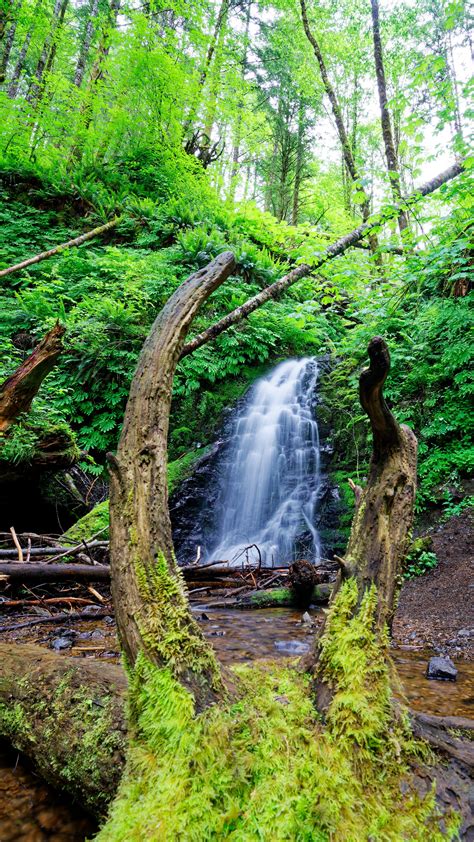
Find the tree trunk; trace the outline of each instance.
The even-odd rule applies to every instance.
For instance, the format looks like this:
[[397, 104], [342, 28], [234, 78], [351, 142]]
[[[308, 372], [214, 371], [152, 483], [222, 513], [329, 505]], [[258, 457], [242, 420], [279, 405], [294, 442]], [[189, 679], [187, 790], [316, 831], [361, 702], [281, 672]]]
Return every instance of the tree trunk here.
[[243, 115], [244, 107], [244, 88], [247, 65], [249, 41], [249, 32], [252, 4], [251, 0], [248, 0], [245, 23], [244, 40], [244, 46], [241, 64], [241, 73], [240, 75], [242, 86], [238, 96], [236, 122], [232, 152], [232, 165], [230, 178], [229, 199], [234, 202], [238, 179]]
[[[382, 45], [380, 33], [379, 12], [378, 0], [371, 0], [373, 32], [374, 54], [381, 118], [381, 125], [388, 171], [394, 201], [398, 203], [402, 198], [398, 160], [393, 136], [387, 96], [386, 84]], [[405, 211], [401, 211], [398, 218], [400, 233], [408, 228], [408, 217]]]
[[[370, 198], [367, 194], [360, 177], [351, 144], [345, 127], [341, 109], [334, 89], [331, 83], [319, 44], [310, 28], [305, 0], [300, 0], [302, 19], [305, 33], [312, 47], [319, 65], [323, 86], [329, 99], [333, 113], [345, 163], [352, 181], [358, 192], [362, 193], [364, 198], [361, 207], [363, 219], [365, 223], [370, 216]], [[371, 233], [369, 240], [372, 251], [375, 252], [378, 246], [378, 241], [376, 235]]]
[[84, 37], [81, 46], [74, 77], [74, 83], [77, 87], [81, 87], [84, 76], [93, 36], [95, 22], [98, 12], [99, 0], [91, 0], [90, 9], [90, 13], [88, 14]]
[[62, 13], [63, 6], [68, 0], [55, 0], [51, 25], [51, 30], [44, 42], [36, 67], [34, 75], [34, 80], [31, 84], [27, 97], [28, 101], [34, 102], [40, 97], [43, 84], [43, 78], [50, 51], [58, 26], [60, 26], [60, 16], [64, 17], [65, 9]]
[[112, 590], [120, 639], [128, 664], [132, 669], [140, 652], [155, 666], [170, 668], [175, 678], [194, 694], [197, 708], [201, 709], [216, 699], [223, 690], [215, 658], [189, 611], [182, 578], [174, 557], [167, 499], [167, 439], [173, 377], [188, 329], [201, 304], [231, 273], [235, 266], [234, 256], [229, 252], [219, 255], [208, 267], [194, 274], [178, 288], [156, 320], [142, 351], [132, 384], [116, 458], [110, 457], [111, 483], [110, 501]]
[[4, 433], [14, 422], [20, 413], [28, 411], [32, 401], [39, 389], [44, 379], [55, 365], [58, 358], [62, 351], [62, 339], [65, 329], [57, 323], [47, 334], [22, 365], [0, 387], [0, 432]]
[[304, 156], [304, 107], [303, 100], [300, 98], [298, 110], [298, 123], [297, 146], [295, 168], [295, 173], [293, 189], [292, 216], [291, 223], [298, 226], [300, 205], [300, 190], [303, 176]]
[[[125, 673], [120, 666], [93, 659], [79, 659], [53, 653], [42, 647], [26, 644], [0, 643], [0, 735], [31, 759], [40, 775], [58, 789], [65, 792], [98, 817], [103, 817], [116, 792], [125, 764], [127, 719], [126, 706], [127, 681]], [[410, 716], [415, 734], [428, 741], [443, 758], [439, 765], [423, 771], [430, 781], [438, 779], [439, 788], [449, 787], [446, 809], [447, 813], [454, 792], [461, 810], [470, 816], [468, 787], [466, 783], [466, 770], [474, 768], [472, 735], [474, 731], [474, 721], [466, 718], [429, 716], [412, 711]], [[448, 776], [445, 758], [450, 762]]]
[[356, 509], [347, 550], [341, 564], [340, 581], [351, 576], [356, 576], [360, 600], [372, 583], [376, 585], [378, 598], [377, 621], [380, 630], [392, 622], [395, 607], [395, 598], [401, 575], [401, 565], [407, 553], [412, 525], [416, 487], [417, 443], [414, 433], [404, 425], [399, 425], [387, 406], [382, 389], [390, 369], [390, 358], [387, 346], [382, 337], [375, 337], [369, 344], [370, 367], [361, 373], [359, 387], [360, 403], [370, 419], [373, 439], [373, 450], [367, 485], [356, 497]]
[[15, 748], [25, 753], [34, 763], [42, 777], [57, 788], [66, 792], [94, 814], [102, 817], [115, 793], [123, 771], [126, 743], [126, 678], [122, 668], [104, 662], [60, 656], [35, 645], [2, 643], [0, 647], [0, 735], [9, 739]]
[[4, 83], [11, 52], [13, 45], [18, 21], [14, 20], [11, 24], [5, 40], [5, 45], [0, 65], [0, 84]]
[[34, 21], [38, 15], [41, 5], [42, 0], [38, 0], [33, 13], [33, 20], [28, 31], [27, 32], [11, 77], [10, 83], [8, 89], [8, 97], [14, 99], [17, 95], [20, 77], [24, 66], [26, 57], [33, 34], [34, 28]]

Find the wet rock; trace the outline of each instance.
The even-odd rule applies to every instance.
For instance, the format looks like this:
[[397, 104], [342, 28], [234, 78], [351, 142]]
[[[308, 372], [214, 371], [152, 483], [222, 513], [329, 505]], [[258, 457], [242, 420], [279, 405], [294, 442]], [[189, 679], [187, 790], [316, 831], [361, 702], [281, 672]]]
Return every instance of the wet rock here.
[[428, 679], [437, 680], [441, 680], [456, 681], [458, 671], [452, 661], [449, 657], [442, 657], [436, 656], [431, 658], [428, 664], [426, 675]]
[[52, 640], [50, 646], [50, 647], [56, 651], [60, 651], [68, 649], [72, 647], [73, 642], [71, 637], [60, 637]]
[[109, 616], [106, 616], [104, 619], [105, 623], [106, 623], [109, 625], [113, 625], [115, 621], [113, 617]]
[[304, 612], [303, 616], [302, 617], [302, 623], [306, 625], [312, 625], [313, 621], [310, 614], [308, 612]]
[[104, 632], [99, 629], [96, 629], [91, 633], [90, 637], [92, 640], [96, 640], [103, 639], [105, 635], [104, 636]]
[[460, 637], [469, 638], [474, 637], [474, 629], [462, 629], [457, 632], [457, 636]]
[[293, 641], [289, 640], [287, 641], [275, 641], [274, 645], [277, 651], [291, 655], [300, 655], [304, 654], [308, 652], [310, 648], [309, 644], [304, 642], [298, 641]]
[[95, 605], [88, 605], [83, 609], [83, 613], [92, 615], [97, 613], [98, 612], [103, 610], [101, 606]]

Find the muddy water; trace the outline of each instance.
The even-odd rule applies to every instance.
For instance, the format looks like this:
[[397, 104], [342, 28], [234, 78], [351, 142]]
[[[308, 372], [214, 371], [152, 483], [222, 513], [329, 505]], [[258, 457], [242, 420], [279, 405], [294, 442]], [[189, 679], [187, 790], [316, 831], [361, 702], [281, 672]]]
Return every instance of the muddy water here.
[[[0, 744], [0, 842], [81, 842], [94, 833], [94, 824], [83, 812], [45, 785], [21, 761], [16, 754]], [[289, 609], [272, 609], [245, 611], [209, 609], [204, 605], [192, 608], [207, 639], [212, 643], [221, 662], [228, 664], [254, 660], [298, 656], [309, 650], [314, 638], [314, 629], [323, 621], [322, 611], [311, 612], [314, 628], [302, 622], [302, 612]], [[392, 657], [402, 682], [404, 698], [411, 707], [432, 714], [474, 717], [474, 663], [458, 662], [459, 673], [457, 683], [428, 681], [424, 674], [429, 653], [399, 648], [392, 651]], [[92, 657], [118, 660], [118, 647], [113, 624], [99, 620], [76, 625], [72, 646], [63, 654], [79, 657]], [[15, 635], [16, 642], [36, 642], [46, 646], [63, 632], [56, 626], [44, 627], [33, 630], [29, 629]]]
[[[220, 660], [227, 664], [258, 659], [297, 656], [309, 650], [314, 638], [314, 633], [309, 626], [301, 622], [302, 612], [289, 609], [271, 609], [243, 611], [208, 610], [203, 606], [195, 611], [206, 636], [214, 647]], [[430, 714], [474, 717], [474, 663], [461, 661], [456, 663], [459, 672], [456, 682], [428, 681], [425, 676], [427, 661], [432, 653], [398, 648], [392, 650], [391, 656], [401, 680], [402, 689], [398, 695], [405, 698], [410, 707]], [[310, 611], [315, 627], [321, 623], [323, 614], [319, 611]]]
[[96, 824], [82, 812], [72, 807], [66, 799], [61, 799], [59, 795], [46, 785], [24, 764], [19, 761], [18, 754], [8, 749], [6, 745], [0, 743], [0, 842], [81, 842], [96, 831]]

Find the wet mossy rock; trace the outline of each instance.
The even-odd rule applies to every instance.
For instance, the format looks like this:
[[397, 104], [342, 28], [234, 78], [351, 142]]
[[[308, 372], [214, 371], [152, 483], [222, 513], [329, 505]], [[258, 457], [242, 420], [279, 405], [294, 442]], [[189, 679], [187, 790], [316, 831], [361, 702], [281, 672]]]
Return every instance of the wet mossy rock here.
[[[107, 540], [109, 536], [109, 500], [97, 504], [94, 508], [67, 530], [63, 537], [65, 541], [75, 544], [98, 533], [101, 540]], [[207, 448], [201, 448], [184, 455], [168, 464], [168, 488], [170, 496], [176, 489], [189, 475], [195, 465], [207, 453]]]

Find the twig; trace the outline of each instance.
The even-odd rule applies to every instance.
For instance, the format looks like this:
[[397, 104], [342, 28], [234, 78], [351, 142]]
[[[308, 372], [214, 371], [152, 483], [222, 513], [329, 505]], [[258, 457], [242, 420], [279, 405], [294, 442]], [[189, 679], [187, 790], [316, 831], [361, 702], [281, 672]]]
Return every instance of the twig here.
[[4, 632], [11, 631], [40, 624], [49, 623], [57, 623], [81, 620], [92, 620], [105, 617], [111, 615], [111, 610], [100, 610], [92, 614], [85, 611], [74, 613], [65, 613], [53, 615], [50, 617], [40, 617], [17, 624], [13, 624], [0, 627], [0, 634]]
[[31, 544], [31, 538], [28, 537], [27, 542], [28, 540], [27, 547], [27, 553], [26, 560], [27, 564], [30, 560], [31, 550], [32, 547]]
[[23, 552], [20, 543], [19, 543], [17, 535], [13, 526], [10, 527], [10, 532], [12, 536], [18, 555], [18, 562], [22, 562], [24, 561]]

